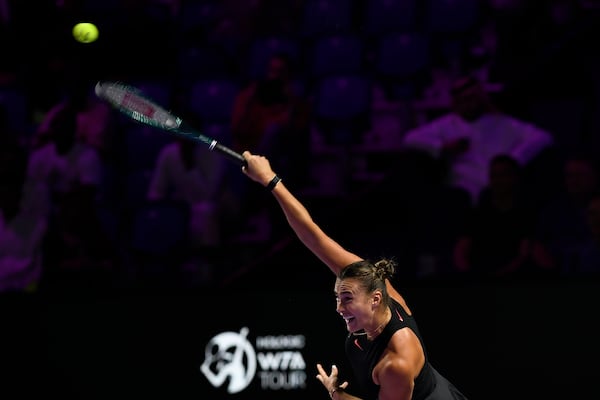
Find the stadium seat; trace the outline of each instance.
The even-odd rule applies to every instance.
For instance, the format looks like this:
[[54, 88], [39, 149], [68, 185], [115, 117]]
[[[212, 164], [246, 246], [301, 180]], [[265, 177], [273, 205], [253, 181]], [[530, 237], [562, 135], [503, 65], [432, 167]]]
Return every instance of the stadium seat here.
[[224, 50], [215, 45], [192, 45], [185, 46], [179, 51], [176, 70], [177, 72], [177, 80], [180, 86], [184, 87], [191, 82], [202, 79], [207, 79], [224, 78], [233, 75], [233, 66]]
[[433, 34], [461, 34], [469, 32], [477, 24], [480, 19], [481, 7], [482, 2], [478, 0], [426, 0], [425, 25], [427, 31]]
[[315, 90], [315, 115], [318, 128], [324, 136], [325, 140], [331, 144], [356, 144], [362, 140], [362, 135], [369, 126], [370, 121], [372, 81], [367, 76], [358, 74], [349, 74], [347, 75], [330, 76], [320, 80]]
[[307, 0], [305, 3], [301, 26], [301, 34], [304, 38], [311, 39], [324, 35], [347, 33], [351, 31], [353, 26], [354, 4], [352, 0]]
[[364, 22], [365, 32], [369, 37], [378, 37], [381, 35], [393, 32], [411, 32], [419, 30], [418, 9], [417, 0], [370, 0], [365, 2]]
[[238, 83], [232, 79], [224, 78], [217, 78], [213, 79], [201, 79], [191, 83], [189, 90], [189, 109], [204, 123], [229, 122], [235, 99], [240, 89]]
[[139, 207], [136, 211], [133, 219], [132, 238], [131, 246], [134, 251], [143, 253], [147, 255], [161, 256], [165, 256], [186, 245], [188, 226], [188, 217], [189, 211], [186, 205], [178, 202], [168, 201], [158, 201], [156, 202], [146, 202]]
[[316, 39], [313, 48], [310, 68], [311, 78], [318, 79], [331, 75], [350, 74], [356, 74], [364, 72], [365, 62], [365, 44], [362, 38], [353, 34], [340, 34], [321, 37]]
[[276, 53], [281, 53], [285, 54], [290, 58], [292, 65], [296, 65], [300, 60], [301, 51], [300, 44], [294, 39], [282, 36], [270, 36], [257, 38], [251, 43], [248, 54], [247, 69], [245, 73], [247, 79], [257, 79], [262, 77], [267, 69], [267, 65], [271, 56]]
[[152, 169], [155, 165], [157, 156], [164, 146], [174, 140], [173, 136], [165, 132], [149, 126], [138, 124], [132, 124], [127, 127], [125, 131], [124, 146], [124, 164], [129, 171]]
[[430, 65], [431, 59], [429, 38], [423, 34], [417, 33], [408, 33], [394, 32], [383, 35], [378, 38], [375, 48], [373, 67], [388, 96], [394, 99], [410, 99], [415, 97], [426, 83], [430, 72]]

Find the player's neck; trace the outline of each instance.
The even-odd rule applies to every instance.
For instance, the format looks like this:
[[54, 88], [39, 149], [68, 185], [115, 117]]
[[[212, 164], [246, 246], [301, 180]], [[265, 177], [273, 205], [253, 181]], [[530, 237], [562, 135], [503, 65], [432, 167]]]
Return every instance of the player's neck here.
[[367, 329], [365, 329], [366, 336], [368, 340], [372, 340], [374, 339], [380, 334], [391, 319], [392, 316], [391, 311], [388, 306], [387, 308], [386, 306], [384, 314], [383, 312], [383, 317], [380, 322], [375, 329], [371, 330]]

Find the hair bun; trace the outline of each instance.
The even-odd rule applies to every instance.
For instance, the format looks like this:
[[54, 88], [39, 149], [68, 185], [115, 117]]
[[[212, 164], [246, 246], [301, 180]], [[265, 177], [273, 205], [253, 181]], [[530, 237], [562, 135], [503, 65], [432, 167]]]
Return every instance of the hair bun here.
[[375, 268], [377, 276], [383, 279], [390, 278], [394, 275], [396, 264], [393, 260], [389, 259], [382, 259], [373, 264]]

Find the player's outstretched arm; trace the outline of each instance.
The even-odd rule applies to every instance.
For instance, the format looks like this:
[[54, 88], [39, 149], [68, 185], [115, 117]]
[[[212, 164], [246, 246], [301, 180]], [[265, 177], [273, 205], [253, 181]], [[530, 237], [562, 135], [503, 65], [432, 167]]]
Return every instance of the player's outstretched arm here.
[[[314, 221], [306, 208], [286, 187], [283, 181], [279, 181], [272, 189], [273, 194], [278, 202], [290, 226], [304, 245], [329, 267], [331, 271], [337, 275], [342, 268], [356, 261], [362, 260], [359, 256], [348, 251], [327, 235]], [[276, 176], [267, 158], [263, 156], [254, 155], [246, 150], [243, 155], [249, 166], [243, 168], [244, 173], [253, 180], [267, 188]]]

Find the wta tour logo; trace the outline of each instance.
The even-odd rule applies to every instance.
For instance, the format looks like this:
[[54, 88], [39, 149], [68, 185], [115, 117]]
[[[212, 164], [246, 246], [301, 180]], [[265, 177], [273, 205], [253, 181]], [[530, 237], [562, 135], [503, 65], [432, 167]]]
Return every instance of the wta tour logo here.
[[306, 387], [306, 364], [300, 351], [305, 345], [304, 335], [263, 336], [257, 338], [254, 346], [248, 339], [249, 328], [245, 327], [238, 332], [222, 332], [213, 337], [207, 344], [205, 350], [205, 358], [200, 369], [211, 385], [216, 388], [226, 385], [226, 389], [229, 394], [238, 393], [250, 386], [255, 377], [258, 381], [262, 390], [281, 390], [302, 389]]

